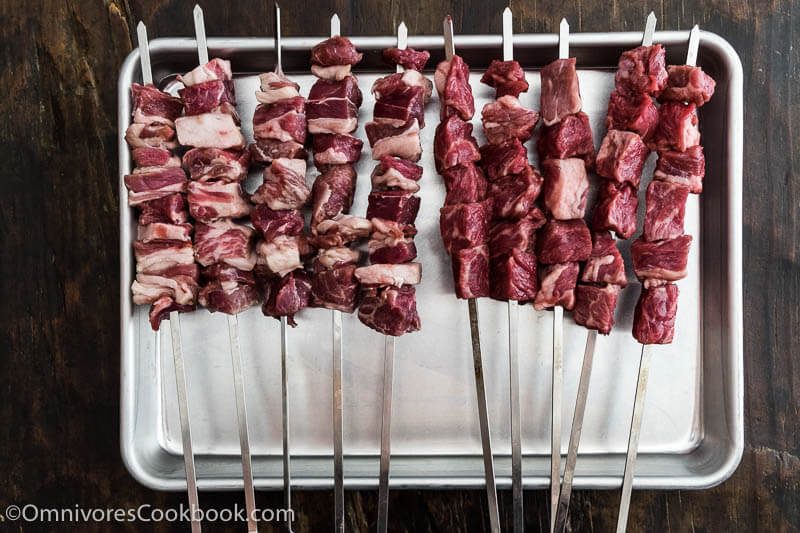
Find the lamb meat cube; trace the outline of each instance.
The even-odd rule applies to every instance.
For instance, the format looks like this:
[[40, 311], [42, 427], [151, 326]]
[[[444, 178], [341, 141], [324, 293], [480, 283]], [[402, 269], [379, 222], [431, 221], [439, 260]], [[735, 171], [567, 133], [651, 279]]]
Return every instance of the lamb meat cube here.
[[141, 203], [137, 206], [140, 211], [138, 221], [140, 225], [145, 225], [159, 222], [175, 224], [180, 224], [189, 221], [189, 215], [186, 202], [183, 195], [179, 193], [176, 193], [157, 199]]
[[224, 263], [243, 271], [251, 271], [256, 263], [256, 255], [254, 247], [256, 232], [253, 228], [240, 224], [235, 223], [226, 219], [207, 224], [198, 221], [195, 226], [194, 251], [195, 260], [202, 266], [209, 266], [215, 263]]
[[631, 248], [634, 270], [637, 277], [644, 282], [645, 287], [656, 285], [658, 281], [677, 281], [687, 276], [687, 266], [689, 249], [693, 238], [687, 234], [675, 238], [652, 242], [645, 241], [641, 236], [632, 243]]
[[395, 264], [404, 263], [412, 260], [416, 257], [417, 253], [413, 238], [416, 233], [414, 226], [401, 224], [383, 219], [375, 218], [371, 220], [373, 229], [368, 245], [370, 262], [374, 264]]
[[632, 132], [617, 130], [609, 130], [603, 141], [600, 149], [597, 154], [596, 165], [596, 172], [601, 176], [619, 182], [630, 182], [634, 187], [638, 187], [645, 162], [649, 154], [649, 150], [638, 134]]
[[241, 218], [249, 215], [252, 208], [243, 191], [241, 185], [237, 182], [207, 182], [191, 181], [188, 186], [187, 200], [191, 216], [197, 220], [205, 222], [209, 222], [223, 218]]
[[518, 62], [513, 60], [501, 61], [496, 59], [491, 62], [489, 67], [482, 77], [480, 81], [485, 84], [496, 89], [496, 98], [499, 99], [508, 95], [518, 98], [520, 93], [527, 91], [529, 86], [526, 80], [524, 71]]
[[199, 115], [179, 117], [175, 122], [177, 137], [182, 146], [242, 150], [245, 145], [245, 140], [233, 116], [226, 113], [204, 113]]
[[349, 265], [356, 265], [360, 259], [360, 255], [359, 251], [345, 246], [335, 246], [335, 247], [320, 249], [314, 261], [313, 266], [316, 272], [321, 270], [332, 269], [340, 266]]
[[441, 103], [441, 110], [440, 117], [442, 121], [451, 116], [456, 115], [467, 122], [474, 116], [474, 101], [469, 80], [469, 67], [460, 56], [454, 55], [450, 60], [446, 60], [439, 63], [434, 74], [434, 81]]
[[684, 233], [684, 225], [685, 207], [689, 192], [689, 189], [684, 186], [657, 180], [653, 180], [647, 188], [646, 199], [646, 211], [644, 221], [643, 238], [648, 241], [654, 241], [678, 237]]
[[575, 304], [575, 290], [580, 265], [576, 262], [565, 263], [548, 265], [539, 269], [539, 289], [534, 300], [534, 309], [539, 310], [544, 310], [558, 305], [569, 311]]
[[452, 265], [456, 297], [462, 299], [468, 299], [489, 296], [490, 289], [489, 276], [489, 254], [488, 245], [484, 244], [475, 247], [459, 249], [452, 254]]
[[311, 54], [312, 73], [321, 78], [339, 80], [350, 74], [351, 66], [361, 61], [363, 54], [359, 53], [350, 40], [345, 37], [338, 36], [334, 36], [313, 46]]
[[592, 217], [592, 228], [597, 231], [604, 230], [613, 230], [619, 238], [627, 240], [635, 233], [637, 222], [638, 198], [636, 189], [629, 183], [618, 183], [603, 179]]
[[398, 190], [388, 190], [386, 191], [373, 191], [369, 194], [368, 199], [367, 218], [382, 218], [404, 224], [413, 224], [419, 210], [420, 202], [420, 198], [408, 191]]
[[273, 160], [281, 158], [298, 159], [306, 160], [307, 154], [303, 144], [293, 141], [283, 142], [271, 139], [256, 139], [255, 142], [249, 145], [248, 149], [252, 161], [257, 164], [266, 165], [270, 164]]
[[311, 225], [312, 229], [325, 219], [333, 218], [340, 214], [348, 213], [352, 204], [356, 183], [356, 173], [351, 165], [336, 165], [329, 168], [314, 181], [312, 188], [312, 214]]
[[135, 148], [132, 152], [134, 163], [137, 168], [158, 167], [181, 167], [181, 159], [168, 150], [156, 147], [142, 147], [140, 148]]
[[179, 146], [174, 129], [168, 125], [155, 123], [151, 124], [132, 123], [126, 130], [125, 139], [129, 146], [134, 149], [139, 148], [161, 148], [167, 150], [174, 150]]
[[230, 61], [218, 58], [213, 58], [208, 62], [195, 68], [188, 73], [177, 77], [178, 81], [188, 87], [209, 81], [220, 80], [232, 80], [232, 71]]
[[401, 287], [407, 285], [415, 285], [420, 283], [422, 271], [421, 263], [413, 263], [393, 264], [374, 264], [358, 268], [355, 271], [356, 279], [363, 285], [376, 286], [392, 286]]
[[265, 286], [264, 302], [262, 306], [262, 313], [266, 316], [270, 316], [276, 318], [287, 317], [287, 322], [292, 328], [297, 326], [294, 315], [309, 305], [311, 294], [311, 279], [305, 271], [299, 269], [291, 272], [282, 277], [266, 281]]
[[424, 103], [428, 102], [432, 94], [433, 85], [431, 81], [416, 70], [406, 70], [405, 72], [392, 74], [378, 79], [374, 82], [371, 91], [377, 100], [395, 91], [400, 90], [406, 86], [423, 88], [423, 93]]
[[478, 202], [485, 200], [488, 188], [488, 183], [482, 171], [473, 163], [467, 163], [465, 164], [456, 166], [449, 168], [441, 173], [447, 191], [444, 204], [449, 205]]
[[425, 50], [416, 50], [412, 48], [401, 49], [394, 47], [383, 49], [382, 56], [385, 63], [392, 65], [399, 65], [408, 70], [422, 71], [430, 57], [430, 53]]
[[164, 276], [145, 274], [138, 274], [136, 280], [131, 284], [132, 300], [135, 305], [151, 304], [166, 296], [172, 299], [177, 303], [183, 305], [194, 305], [197, 300], [199, 286], [196, 280], [190, 277], [177, 275]]
[[[168, 240], [157, 240], [152, 242], [134, 241], [133, 245], [136, 262], [136, 272], [155, 275], [176, 274], [175, 268], [189, 267], [196, 268], [192, 243], [188, 241]], [[192, 271], [182, 270], [179, 275], [192, 275]]]
[[422, 151], [419, 134], [420, 128], [417, 119], [412, 119], [397, 128], [388, 124], [371, 121], [365, 125], [365, 130], [372, 149], [373, 159], [378, 160], [385, 156], [394, 156], [413, 161], [419, 161]]
[[363, 145], [362, 141], [350, 135], [328, 134], [321, 134], [313, 136], [314, 163], [317, 168], [323, 171], [330, 165], [353, 164], [357, 162], [360, 158]]
[[293, 82], [282, 73], [274, 72], [268, 72], [259, 75], [260, 83], [260, 90], [256, 91], [255, 95], [258, 102], [262, 104], [271, 104], [282, 100], [289, 99], [300, 96], [299, 90], [300, 88], [298, 84]]
[[644, 288], [641, 293], [634, 312], [633, 333], [634, 338], [642, 344], [668, 344], [672, 342], [674, 334], [675, 322], [677, 314], [677, 304], [679, 293], [679, 289], [677, 285], [669, 283], [661, 286], [650, 288]]
[[581, 219], [563, 221], [551, 219], [540, 229], [537, 238], [537, 256], [540, 263], [549, 264], [583, 261], [587, 260], [591, 254], [592, 247], [590, 230]]
[[186, 190], [188, 180], [184, 170], [179, 167], [166, 167], [149, 169], [124, 176], [124, 182], [128, 192], [128, 205], [137, 206], [143, 203], [165, 197], [177, 192], [182, 192]]
[[561, 121], [567, 116], [576, 114], [581, 111], [582, 103], [579, 86], [579, 82], [576, 70], [576, 58], [558, 59], [545, 66], [541, 71], [541, 93], [540, 108], [543, 122], [547, 126], [552, 126]]
[[610, 96], [605, 124], [608, 130], [623, 130], [635, 132], [645, 140], [649, 139], [656, 129], [658, 120], [658, 110], [649, 95], [643, 94], [627, 95], [614, 90]]
[[305, 144], [307, 127], [306, 114], [306, 101], [301, 95], [293, 98], [284, 99], [270, 104], [259, 104], [254, 111], [253, 122], [253, 133], [255, 139], [271, 139], [283, 142], [294, 141], [301, 144]]
[[424, 113], [424, 91], [422, 87], [416, 86], [403, 86], [389, 94], [383, 96], [376, 101], [373, 111], [374, 121], [392, 125], [396, 127], [404, 124], [412, 119], [417, 119], [421, 128], [425, 126]]
[[131, 89], [133, 101], [133, 122], [147, 125], [155, 123], [174, 126], [174, 120], [181, 115], [183, 108], [183, 103], [180, 99], [160, 90], [152, 84], [144, 85], [133, 83]]
[[455, 116], [451, 116], [437, 126], [434, 139], [434, 154], [437, 171], [441, 174], [444, 170], [456, 166], [479, 161], [481, 157], [477, 143], [472, 135], [473, 125]]
[[252, 202], [259, 204], [263, 203], [276, 210], [295, 209], [300, 209], [306, 205], [311, 194], [306, 182], [306, 162], [298, 159], [275, 159], [271, 165], [264, 170], [264, 182], [251, 197]]
[[614, 317], [614, 312], [617, 302], [617, 298], [620, 287], [613, 284], [603, 286], [578, 284], [575, 290], [575, 303], [572, 313], [576, 323], [605, 335], [609, 334], [615, 322]]
[[357, 240], [369, 237], [372, 232], [373, 228], [372, 222], [366, 218], [350, 215], [339, 215], [331, 219], [322, 220], [315, 229], [316, 234], [312, 240], [312, 244], [320, 248], [344, 247], [348, 244]]
[[302, 213], [297, 210], [274, 210], [264, 204], [259, 204], [251, 211], [251, 220], [254, 228], [260, 232], [264, 240], [268, 242], [281, 235], [295, 235], [301, 232], [304, 226], [304, 219]]
[[446, 205], [440, 209], [440, 230], [444, 246], [448, 253], [452, 254], [461, 249], [474, 247], [484, 244], [488, 241], [489, 226], [491, 218], [491, 201], [486, 201], [462, 204]]
[[627, 95], [636, 95], [643, 94], [654, 95], [664, 88], [667, 82], [667, 72], [665, 68], [665, 51], [661, 44], [647, 46], [640, 46], [634, 49], [623, 52], [618, 63], [618, 67], [615, 77], [615, 87], [617, 91]]
[[384, 156], [380, 158], [380, 163], [376, 166], [371, 175], [372, 186], [374, 190], [381, 190], [391, 188], [395, 188], [415, 192], [419, 190], [418, 180], [422, 177], [423, 168], [410, 161], [389, 156]]
[[257, 261], [256, 265], [259, 271], [264, 277], [271, 276], [281, 277], [303, 266], [303, 257], [305, 249], [304, 236], [300, 234], [294, 235], [279, 235], [268, 241], [259, 241], [256, 246]]
[[348, 76], [340, 80], [319, 79], [314, 83], [309, 92], [308, 99], [308, 103], [316, 102], [320, 102], [327, 99], [346, 99], [358, 109], [363, 101], [363, 96], [359, 88], [357, 79], [353, 76]]
[[515, 249], [531, 254], [535, 253], [536, 237], [536, 231], [546, 223], [546, 218], [539, 208], [533, 208], [526, 216], [516, 221], [493, 221], [489, 231], [489, 240], [490, 254], [492, 258], [499, 256], [512, 254]]
[[220, 181], [231, 182], [244, 180], [247, 176], [250, 158], [248, 152], [242, 151], [221, 150], [216, 148], [194, 148], [185, 153], [182, 160], [183, 167], [189, 171], [191, 179], [199, 181]]
[[191, 234], [193, 229], [192, 225], [187, 223], [179, 224], [172, 224], [160, 222], [155, 222], [147, 225], [139, 225], [137, 229], [137, 240], [147, 243], [156, 240], [174, 240], [191, 242]]
[[420, 330], [420, 321], [416, 307], [415, 288], [411, 285], [401, 287], [370, 287], [365, 290], [359, 306], [358, 319], [367, 326], [385, 335], [398, 336]]
[[704, 73], [701, 67], [685, 65], [671, 65], [667, 67], [668, 78], [666, 86], [658, 96], [659, 102], [670, 101], [676, 101], [693, 103], [699, 107], [709, 101], [714, 92], [716, 83], [712, 77]]
[[684, 152], [669, 151], [660, 153], [654, 175], [655, 179], [688, 187], [691, 193], [698, 194], [702, 193], [702, 182], [705, 172], [705, 162], [702, 145], [698, 145], [688, 149]]
[[185, 87], [177, 92], [183, 101], [185, 116], [197, 115], [218, 110], [225, 104], [235, 105], [236, 101], [235, 94], [235, 89], [233, 80], [213, 80]]
[[221, 312], [226, 314], [235, 315], [259, 303], [260, 296], [253, 273], [248, 271], [243, 271], [227, 265], [215, 264], [203, 270], [203, 277], [206, 281], [200, 292], [198, 302], [212, 312]]
[[306, 114], [308, 131], [313, 134], [327, 133], [340, 134], [350, 134], [357, 128], [358, 114], [358, 107], [347, 98], [327, 98], [319, 100], [308, 100], [306, 104]]
[[651, 143], [654, 149], [660, 152], [672, 150], [683, 152], [692, 147], [700, 144], [700, 133], [698, 125], [698, 118], [695, 104], [685, 104], [681, 102], [668, 101], [659, 106], [659, 121]]
[[534, 129], [539, 119], [539, 112], [523, 107], [514, 95], [505, 95], [493, 102], [486, 104], [482, 111], [482, 121], [484, 132], [490, 144], [501, 144], [515, 138], [524, 143], [531, 138]]
[[514, 248], [510, 253], [492, 257], [490, 261], [490, 296], [495, 299], [503, 301], [514, 300], [522, 302], [533, 301], [538, 290], [537, 265], [536, 255]]
[[627, 285], [626, 273], [623, 259], [615, 244], [615, 240], [608, 231], [592, 232], [593, 244], [591, 254], [584, 266], [581, 281], [588, 283], [612, 284], [622, 287]]
[[315, 260], [311, 284], [311, 306], [337, 310], [351, 314], [357, 307], [359, 292], [359, 285], [355, 276], [356, 264], [344, 264], [330, 268], [323, 267], [319, 262]]
[[492, 208], [493, 214], [496, 218], [519, 219], [523, 217], [534, 207], [534, 203], [541, 191], [543, 180], [538, 171], [528, 164], [520, 174], [509, 175], [489, 183], [488, 196], [492, 202]]
[[183, 305], [177, 304], [170, 296], [164, 296], [153, 302], [149, 316], [149, 321], [153, 330], [154, 331], [158, 331], [161, 323], [164, 319], [169, 319], [169, 316], [172, 311], [177, 311], [182, 313], [194, 311], [197, 307], [194, 305]]
[[589, 181], [583, 160], [572, 158], [568, 159], [547, 159], [541, 164], [544, 175], [544, 202], [547, 209], [553, 218], [560, 220], [578, 219], [584, 217], [589, 187]]
[[556, 124], [542, 127], [537, 140], [537, 145], [540, 161], [551, 158], [558, 159], [565, 159], [573, 157], [583, 158], [588, 166], [592, 166], [594, 159], [594, 144], [588, 115], [581, 112], [574, 115], [567, 116]]
[[514, 138], [503, 144], [487, 144], [480, 147], [480, 165], [483, 169], [489, 181], [495, 181], [505, 176], [523, 173], [529, 165], [526, 149], [522, 144], [519, 139]]

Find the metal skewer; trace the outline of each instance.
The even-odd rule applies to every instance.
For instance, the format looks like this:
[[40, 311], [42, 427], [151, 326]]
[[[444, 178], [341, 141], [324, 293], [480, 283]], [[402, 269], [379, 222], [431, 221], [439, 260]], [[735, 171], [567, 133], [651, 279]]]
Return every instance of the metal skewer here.
[[[178, 402], [179, 415], [181, 427], [181, 438], [186, 476], [188, 497], [190, 508], [191, 532], [196, 533], [201, 532], [201, 524], [199, 520], [199, 506], [195, 467], [189, 418], [187, 386], [182, 348], [179, 311], [171, 311], [169, 318]], [[148, 85], [153, 83], [149, 49], [149, 43], [145, 24], [141, 20], [137, 26], [137, 33], [140, 56], [143, 84]]]
[[[379, 478], [378, 513], [378, 533], [386, 533], [388, 528], [388, 505], [390, 470], [391, 446], [391, 422], [395, 340], [395, 336], [385, 335], [383, 390], [383, 402], [381, 436], [381, 448]], [[407, 48], [408, 32], [405, 23], [401, 21], [397, 29], [397, 48], [402, 50]], [[396, 67], [397, 74], [403, 72], [404, 68], [399, 63]]]
[[[652, 353], [652, 345], [642, 345], [637, 386], [625, 465], [616, 533], [625, 533], [630, 506], [633, 479], [643, 416], [644, 403]], [[699, 45], [699, 26], [695, 25], [690, 32], [686, 64], [695, 67]]]
[[[243, 479], [247, 515], [248, 532], [252, 533], [257, 531], [257, 525], [255, 519], [255, 505], [254, 488], [251, 459], [243, 374], [238, 329], [238, 320], [237, 315], [228, 315], [227, 319], [230, 345], [239, 438], [241, 455]], [[193, 11], [199, 64], [204, 65], [209, 61], [209, 57], [205, 32], [203, 11], [200, 6], [196, 5]]]
[[[486, 395], [483, 372], [477, 302], [476, 298], [469, 298], [468, 303], [472, 344], [474, 373], [475, 377], [478, 412], [483, 454], [485, 479], [489, 511], [490, 528], [493, 533], [500, 533], [498, 504], [491, 441]], [[446, 57], [450, 61], [455, 54], [452, 18], [448, 14], [443, 21], [444, 45]]]

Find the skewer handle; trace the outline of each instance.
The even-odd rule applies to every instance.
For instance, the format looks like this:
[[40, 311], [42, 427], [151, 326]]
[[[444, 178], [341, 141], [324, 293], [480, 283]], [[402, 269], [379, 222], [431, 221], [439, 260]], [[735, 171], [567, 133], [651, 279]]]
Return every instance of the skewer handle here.
[[553, 358], [552, 391], [551, 436], [551, 485], [550, 489], [551, 505], [551, 532], [554, 531], [560, 488], [561, 413], [562, 407], [563, 365], [563, 307], [557, 305], [554, 309], [553, 336]]
[[[280, 317], [281, 329], [281, 367], [282, 389], [282, 430], [283, 464], [284, 504], [285, 509], [290, 510], [292, 505], [291, 490], [291, 476], [290, 453], [289, 440], [290, 442], [289, 406], [288, 395], [289, 397], [288, 380], [288, 326], [286, 316]], [[290, 517], [292, 513], [287, 513], [286, 530], [290, 533], [292, 532], [291, 521]]]
[[524, 529], [524, 497], [522, 479], [521, 434], [520, 394], [519, 385], [519, 330], [518, 326], [519, 320], [519, 311], [518, 302], [514, 300], [508, 300], [509, 326], [509, 380], [511, 427], [512, 472], [512, 491], [513, 525], [515, 533], [521, 533]]
[[332, 313], [333, 349], [333, 422], [334, 444], [334, 493], [335, 515], [335, 532], [344, 533], [344, 494], [343, 471], [343, 418], [342, 405], [343, 401], [342, 390], [342, 318], [341, 311], [335, 310]]
[[204, 23], [204, 17], [202, 8], [198, 5], [195, 5], [193, 12], [195, 29], [199, 64], [203, 65], [209, 62], [209, 55], [207, 46], [206, 33]]

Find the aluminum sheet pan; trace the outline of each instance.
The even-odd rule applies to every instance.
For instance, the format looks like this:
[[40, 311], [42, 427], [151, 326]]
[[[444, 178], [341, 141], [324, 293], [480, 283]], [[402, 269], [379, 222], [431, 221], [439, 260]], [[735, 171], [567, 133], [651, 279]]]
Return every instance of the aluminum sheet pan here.
[[[707, 166], [704, 195], [689, 197], [685, 231], [694, 236], [687, 278], [682, 281], [675, 343], [655, 349], [634, 488], [704, 488], [730, 477], [743, 451], [742, 295], [741, 283], [742, 71], [738, 55], [722, 37], [702, 32], [698, 63], [718, 81], [716, 95], [700, 112]], [[450, 267], [438, 233], [438, 210], [443, 203], [444, 187], [434, 168], [432, 143], [439, 105], [435, 95], [426, 110], [419, 233], [416, 240], [424, 278], [417, 291], [422, 330], [397, 340], [391, 482], [393, 487], [476, 487], [484, 485], [466, 303], [453, 297]], [[133, 164], [123, 136], [130, 119], [130, 83], [141, 79], [137, 49], [124, 62], [119, 76], [121, 372], [121, 444], [123, 460], [134, 477], [152, 489], [183, 490], [185, 486], [168, 321], [157, 334], [150, 330], [146, 307], [132, 305], [129, 289], [135, 272], [131, 248], [137, 222], [121, 178]], [[599, 339], [575, 479], [576, 488], [611, 488], [620, 486], [635, 389], [639, 347], [629, 332], [640, 286], [632, 278], [628, 243], [622, 246], [632, 284], [620, 296], [613, 334]], [[200, 489], [239, 489], [242, 485], [225, 316], [200, 310], [182, 318], [191, 420]], [[331, 366], [330, 311], [310, 308], [298, 314], [299, 327], [291, 332], [289, 362], [293, 480], [299, 488], [332, 487]], [[378, 474], [383, 342], [381, 336], [346, 314], [344, 318], [344, 438], [346, 487], [376, 487]], [[279, 323], [254, 308], [240, 315], [255, 484], [259, 488], [281, 488]], [[524, 485], [531, 489], [548, 485], [552, 313], [520, 307], [520, 364]], [[483, 298], [479, 303], [489, 410], [499, 487], [510, 487], [510, 456], [506, 304]], [[585, 112], [591, 116], [596, 146], [602, 141], [606, 108], [619, 53], [638, 44], [641, 33], [571, 34], [571, 53], [577, 57]], [[232, 59], [244, 132], [251, 138], [256, 74], [274, 68], [271, 38], [209, 38], [210, 54]], [[476, 107], [475, 130], [482, 143], [479, 109], [493, 98], [493, 91], [477, 81], [489, 62], [501, 54], [500, 35], [456, 36], [456, 47], [470, 65]], [[193, 38], [166, 38], [150, 42], [154, 79], [164, 89], [176, 91], [175, 75], [192, 69], [197, 59]], [[539, 109], [539, 69], [557, 56], [557, 35], [517, 34], [514, 54], [526, 70], [531, 89], [520, 97], [524, 105]], [[371, 119], [374, 100], [368, 91], [374, 78], [390, 73], [379, 52], [394, 43], [394, 37], [359, 37], [351, 39], [366, 57], [356, 70], [365, 97], [356, 135], [365, 140], [363, 124]], [[562, 444], [566, 450], [586, 331], [568, 318], [565, 324], [564, 406]], [[314, 80], [308, 69], [310, 48], [322, 38], [288, 38], [284, 41], [284, 68], [306, 93]], [[366, 141], [352, 213], [364, 215], [373, 162]], [[682, 63], [689, 32], [658, 32], [654, 41], [666, 44], [668, 63]], [[443, 54], [442, 37], [411, 36], [408, 45], [431, 49], [433, 67]], [[640, 192], [640, 216], [654, 161], [651, 155]], [[259, 173], [253, 172], [246, 187], [255, 188]]]

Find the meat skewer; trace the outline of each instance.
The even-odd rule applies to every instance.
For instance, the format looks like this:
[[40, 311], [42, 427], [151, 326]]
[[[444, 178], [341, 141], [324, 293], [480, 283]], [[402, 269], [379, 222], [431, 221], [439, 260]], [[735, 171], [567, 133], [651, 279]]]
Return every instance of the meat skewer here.
[[[560, 533], [565, 530], [569, 507], [575, 469], [591, 375], [594, 353], [598, 330], [598, 324], [588, 324], [584, 321], [585, 325], [592, 328], [588, 332], [572, 423], [568, 451], [563, 480], [561, 487], [555, 525], [555, 532]], [[657, 19], [652, 11], [647, 17], [646, 26], [644, 31], [641, 45], [645, 47], [651, 47]], [[609, 311], [613, 315], [613, 306]], [[583, 276], [586, 278], [586, 271]], [[619, 256], [618, 251], [615, 256]]]
[[[201, 529], [201, 524], [198, 518], [200, 509], [198, 498], [196, 474], [192, 445], [191, 426], [190, 428], [186, 375], [182, 350], [179, 310], [175, 309], [169, 312], [170, 328], [175, 372], [179, 414], [181, 429], [181, 438], [186, 476], [188, 497], [190, 508], [191, 529], [193, 533], [199, 533]], [[149, 44], [146, 27], [143, 22], [139, 22], [137, 30], [143, 82], [144, 86], [150, 86], [153, 82], [149, 50]]]
[[662, 104], [658, 111], [658, 124], [649, 144], [660, 152], [654, 177], [648, 188], [646, 198], [646, 210], [643, 234], [631, 246], [635, 273], [644, 285], [634, 314], [633, 335], [642, 345], [638, 379], [624, 472], [620, 505], [616, 532], [621, 533], [626, 530], [634, 472], [642, 423], [646, 390], [654, 344], [669, 344], [673, 340], [677, 308], [678, 286], [672, 283], [686, 276], [686, 268], [691, 237], [683, 233], [684, 211], [688, 193], [701, 193], [705, 164], [700, 138], [696, 108], [707, 102], [713, 94], [715, 82], [696, 65], [700, 34], [696, 24], [690, 32], [686, 63], [682, 66], [668, 66], [666, 86], [656, 97]]
[[[442, 105], [441, 120], [436, 132], [434, 145], [439, 172], [443, 175], [449, 195], [466, 188], [466, 184], [472, 184], [468, 199], [454, 205], [446, 205], [441, 210], [440, 225], [446, 250], [451, 253], [457, 296], [468, 301], [478, 413], [484, 464], [484, 470], [491, 532], [500, 532], [497, 495], [481, 350], [477, 297], [489, 295], [487, 234], [489, 217], [485, 188], [477, 194], [474, 183], [485, 182], [474, 164], [480, 157], [475, 139], [471, 135], [472, 125], [465, 121], [473, 118], [474, 102], [468, 82], [468, 68], [461, 57], [455, 55], [452, 20], [448, 14], [443, 23], [446, 61], [437, 66], [436, 83]], [[466, 149], [453, 157], [449, 150], [455, 143]]]

